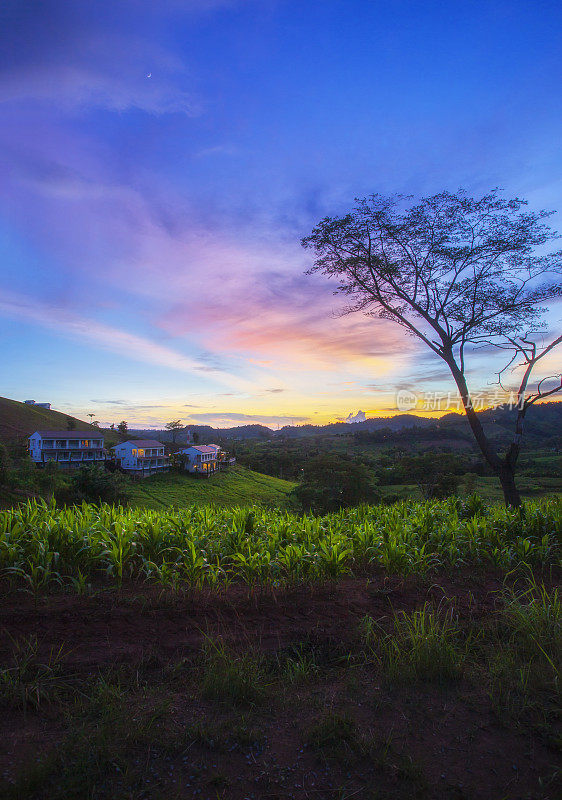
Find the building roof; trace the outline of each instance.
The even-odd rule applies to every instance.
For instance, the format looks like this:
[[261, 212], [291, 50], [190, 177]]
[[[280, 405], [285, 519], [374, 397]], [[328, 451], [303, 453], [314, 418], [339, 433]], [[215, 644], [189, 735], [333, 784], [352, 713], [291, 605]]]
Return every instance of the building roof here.
[[88, 430], [81, 430], [77, 429], [72, 431], [64, 430], [41, 430], [35, 431], [32, 436], [39, 434], [43, 439], [47, 438], [70, 439], [81, 439], [104, 438], [104, 435], [102, 431]]
[[193, 449], [197, 450], [197, 451], [205, 454], [214, 453], [216, 452], [216, 446], [204, 445], [194, 445], [190, 448], [186, 448], [189, 449]]
[[164, 447], [163, 443], [156, 440], [141, 439], [139, 440], [129, 440], [125, 442], [120, 443], [119, 445], [115, 445], [112, 449], [119, 446], [126, 445], [131, 445], [138, 448], [145, 448]]

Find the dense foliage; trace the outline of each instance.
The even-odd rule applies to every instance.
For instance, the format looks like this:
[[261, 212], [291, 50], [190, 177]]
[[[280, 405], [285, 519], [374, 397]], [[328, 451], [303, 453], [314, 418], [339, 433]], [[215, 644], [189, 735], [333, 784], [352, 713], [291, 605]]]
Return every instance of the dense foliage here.
[[306, 462], [302, 470], [301, 483], [295, 488], [294, 493], [302, 507], [307, 511], [311, 510], [317, 513], [329, 513], [338, 509], [356, 506], [362, 503], [375, 502], [380, 499], [375, 480], [365, 465], [345, 456], [336, 456], [322, 453]]
[[524, 513], [495, 506], [487, 508], [476, 495], [463, 502], [455, 497], [445, 501], [402, 502], [392, 506], [364, 506], [323, 516], [299, 515], [273, 510], [219, 509], [206, 506], [166, 512], [84, 504], [80, 507], [58, 509], [43, 502], [30, 501], [25, 505], [0, 513], [0, 571], [35, 592], [56, 584], [66, 584], [80, 590], [90, 581], [105, 579], [119, 584], [124, 580], [146, 580], [174, 586], [182, 583], [220, 585], [236, 579], [249, 582], [309, 580], [337, 576], [377, 565], [394, 572], [423, 572], [440, 567], [456, 567], [467, 564], [489, 564], [508, 571], [521, 564], [540, 566], [561, 563], [562, 503], [555, 499], [527, 503]]
[[27, 457], [21, 458], [13, 465], [6, 461], [2, 470], [2, 449], [0, 444], [0, 484], [8, 490], [24, 492], [27, 496], [34, 495], [56, 500], [58, 504], [71, 504], [84, 502], [101, 503], [117, 503], [126, 501], [130, 484], [129, 478], [118, 471], [111, 472], [98, 464], [85, 464], [74, 472], [63, 470], [54, 462], [48, 462], [39, 468]]
[[126, 476], [116, 470], [112, 472], [99, 465], [81, 466], [72, 478], [70, 483], [72, 499], [79, 502], [83, 500], [96, 503], [98, 502], [117, 503], [127, 499], [130, 482]]

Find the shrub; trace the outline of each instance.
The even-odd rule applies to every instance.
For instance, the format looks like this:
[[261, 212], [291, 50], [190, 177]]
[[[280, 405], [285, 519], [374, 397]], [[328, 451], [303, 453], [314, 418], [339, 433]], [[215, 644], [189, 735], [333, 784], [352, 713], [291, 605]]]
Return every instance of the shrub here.
[[98, 465], [88, 465], [81, 467], [72, 480], [72, 488], [76, 496], [76, 499], [80, 501], [84, 500], [96, 503], [117, 503], [124, 502], [127, 498], [128, 478], [119, 472], [110, 472]]

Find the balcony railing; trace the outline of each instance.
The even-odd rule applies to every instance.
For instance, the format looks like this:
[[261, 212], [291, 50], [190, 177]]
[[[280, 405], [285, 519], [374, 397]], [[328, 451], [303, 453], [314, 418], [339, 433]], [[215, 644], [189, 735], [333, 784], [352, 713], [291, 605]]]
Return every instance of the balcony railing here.
[[83, 451], [94, 450], [99, 450], [103, 449], [103, 444], [99, 443], [89, 442], [87, 445], [79, 443], [70, 445], [71, 444], [63, 444], [64, 439], [51, 445], [46, 445], [42, 442], [39, 448], [43, 451], [52, 450], [79, 450]]

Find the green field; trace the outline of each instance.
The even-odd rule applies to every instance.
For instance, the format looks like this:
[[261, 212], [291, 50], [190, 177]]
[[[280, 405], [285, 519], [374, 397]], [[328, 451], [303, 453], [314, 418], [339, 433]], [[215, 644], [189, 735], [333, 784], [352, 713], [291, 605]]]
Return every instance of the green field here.
[[55, 585], [79, 586], [86, 580], [108, 579], [120, 585], [126, 579], [152, 581], [166, 585], [227, 585], [231, 580], [250, 582], [288, 581], [333, 578], [376, 566], [391, 572], [424, 574], [432, 570], [485, 564], [507, 571], [523, 565], [538, 567], [561, 564], [562, 503], [555, 499], [526, 503], [525, 513], [499, 506], [488, 506], [476, 495], [464, 502], [455, 497], [445, 501], [403, 502], [390, 506], [363, 506], [322, 516], [300, 515], [276, 509], [222, 508], [195, 504], [180, 510], [159, 510], [87, 505], [65, 508], [34, 501], [0, 514], [0, 573], [36, 592]]
[[169, 473], [151, 476], [135, 482], [130, 493], [130, 502], [132, 506], [155, 509], [184, 508], [193, 504], [199, 505], [234, 506], [264, 505], [283, 508], [290, 505], [289, 495], [295, 485], [294, 483], [258, 473], [241, 466], [235, 466], [204, 479], [197, 478], [188, 474]]
[[[341, 800], [345, 798], [411, 800], [514, 798], [554, 800], [560, 776], [560, 691], [562, 684], [562, 596], [560, 592], [562, 501], [554, 498], [526, 502], [523, 511], [487, 504], [477, 497], [356, 507], [324, 516], [302, 515], [276, 508], [199, 506], [213, 483], [173, 474], [137, 483], [138, 499], [188, 503], [184, 509], [90, 505], [62, 507], [34, 500], [0, 514], [0, 737], [8, 745], [0, 782], [0, 797], [10, 800], [145, 800], [219, 800], [248, 798]], [[213, 479], [225, 498], [254, 484], [254, 495], [282, 482], [239, 469]]]
[[[562, 473], [561, 464], [562, 460], [560, 456], [549, 455], [534, 459], [537, 465], [533, 468], [523, 468], [517, 476], [516, 481], [522, 497], [528, 500], [543, 497], [562, 497]], [[460, 483], [458, 493], [461, 497], [472, 493], [476, 493], [488, 502], [499, 503], [504, 503], [503, 494], [497, 476], [470, 476], [473, 481], [469, 487], [466, 482], [467, 476]], [[399, 499], [406, 499], [423, 500], [420, 488], [414, 484], [393, 484], [380, 486], [383, 496]]]

